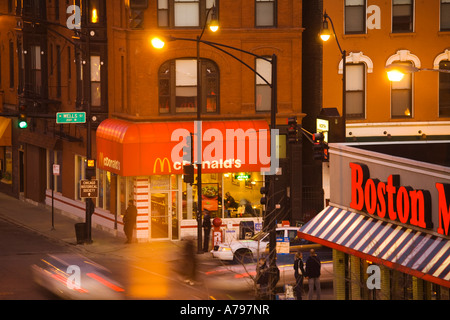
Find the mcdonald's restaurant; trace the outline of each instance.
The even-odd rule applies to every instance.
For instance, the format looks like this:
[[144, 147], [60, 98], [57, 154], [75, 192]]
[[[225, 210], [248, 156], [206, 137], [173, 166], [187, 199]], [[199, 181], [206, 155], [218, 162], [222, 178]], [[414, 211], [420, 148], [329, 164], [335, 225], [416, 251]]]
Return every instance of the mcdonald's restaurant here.
[[330, 178], [329, 189], [330, 199], [329, 206], [300, 228], [300, 232], [304, 238], [333, 248], [334, 291], [337, 299], [354, 300], [446, 300], [450, 299], [450, 167], [448, 156], [450, 145], [446, 142], [432, 141], [419, 141], [412, 143], [399, 142], [363, 144], [330, 144], [330, 159], [329, 166]]
[[[201, 132], [202, 141], [201, 146], [202, 152], [201, 167], [202, 209], [208, 209], [212, 218], [219, 217], [225, 229], [224, 236], [238, 237], [241, 221], [253, 221], [254, 229], [262, 228], [262, 211], [260, 190], [264, 182], [264, 172], [270, 165], [270, 131], [266, 120], [244, 120], [224, 121], [140, 123], [108, 118], [100, 124], [96, 134], [97, 170], [99, 182], [99, 197], [115, 197], [117, 209], [115, 220], [120, 224], [120, 215], [125, 212], [128, 200], [133, 200], [138, 210], [136, 236], [139, 242], [144, 242], [154, 239], [163, 239], [178, 240], [197, 236], [197, 222], [196, 217], [198, 198], [195, 169], [193, 183], [185, 183], [183, 177], [183, 167], [188, 161], [182, 157], [186, 148], [186, 136], [193, 134], [193, 146], [197, 146], [196, 132]], [[114, 181], [115, 188], [105, 185], [103, 181]], [[196, 164], [196, 152], [193, 152], [193, 159]]]

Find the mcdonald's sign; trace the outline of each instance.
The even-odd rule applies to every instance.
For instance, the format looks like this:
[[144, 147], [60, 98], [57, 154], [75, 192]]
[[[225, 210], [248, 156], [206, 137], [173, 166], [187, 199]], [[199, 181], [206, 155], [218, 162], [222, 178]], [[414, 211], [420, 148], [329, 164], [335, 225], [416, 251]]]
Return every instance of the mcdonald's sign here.
[[[172, 171], [172, 170], [169, 159], [166, 157], [162, 159], [158, 157], [154, 162], [153, 169], [153, 174], [171, 173]], [[164, 171], [165, 165], [166, 162], [168, 167], [168, 172]], [[157, 172], [156, 169], [159, 162], [159, 166], [160, 170], [161, 171]]]

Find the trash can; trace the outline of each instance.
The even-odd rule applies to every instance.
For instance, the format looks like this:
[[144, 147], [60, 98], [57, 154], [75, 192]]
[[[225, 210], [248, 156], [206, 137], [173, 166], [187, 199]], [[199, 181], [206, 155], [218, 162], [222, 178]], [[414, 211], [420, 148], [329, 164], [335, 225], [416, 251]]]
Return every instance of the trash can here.
[[75, 230], [76, 234], [77, 244], [83, 244], [85, 241], [85, 229], [86, 224], [84, 223], [76, 223], [75, 226]]
[[249, 239], [252, 237], [253, 237], [255, 229], [254, 226], [254, 222], [252, 221], [242, 221], [240, 222], [239, 231], [239, 238], [240, 240], [245, 239]]

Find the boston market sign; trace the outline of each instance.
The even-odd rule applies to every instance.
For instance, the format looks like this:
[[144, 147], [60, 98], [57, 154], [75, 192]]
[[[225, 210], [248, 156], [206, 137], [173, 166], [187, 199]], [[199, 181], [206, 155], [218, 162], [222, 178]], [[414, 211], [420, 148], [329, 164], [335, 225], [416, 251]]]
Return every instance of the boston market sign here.
[[[416, 190], [409, 186], [400, 186], [400, 175], [390, 175], [386, 182], [370, 178], [370, 172], [366, 165], [358, 163], [350, 163], [351, 173], [351, 200], [350, 207], [357, 210], [365, 211], [370, 214], [406, 224], [428, 229], [432, 229], [433, 225], [432, 221], [431, 194], [428, 190]], [[443, 235], [449, 235], [450, 215], [450, 208], [447, 199], [450, 199], [450, 184], [440, 183], [436, 183], [436, 188], [438, 192], [439, 220], [437, 232]]]

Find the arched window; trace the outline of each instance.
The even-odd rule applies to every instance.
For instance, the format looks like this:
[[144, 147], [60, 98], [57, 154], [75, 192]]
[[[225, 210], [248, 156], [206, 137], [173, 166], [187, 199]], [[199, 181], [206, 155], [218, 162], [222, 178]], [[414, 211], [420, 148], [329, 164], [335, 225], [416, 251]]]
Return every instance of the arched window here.
[[[197, 59], [187, 58], [185, 59], [178, 59], [170, 60], [162, 64], [159, 70], [159, 114], [189, 113], [193, 113], [197, 112]], [[219, 109], [219, 71], [217, 66], [213, 61], [202, 59], [201, 64], [200, 84], [201, 88], [202, 113], [218, 113]]]
[[[450, 73], [439, 72], [439, 117], [450, 117]], [[434, 61], [434, 69], [450, 70], [450, 50], [446, 50], [437, 56]]]
[[[346, 116], [350, 119], [365, 119], [366, 103], [366, 79], [367, 73], [373, 73], [373, 64], [372, 60], [361, 52], [350, 52], [346, 58]], [[343, 70], [343, 62], [341, 59], [339, 66], [339, 74], [342, 74]]]
[[[404, 75], [403, 79], [400, 81], [394, 82], [396, 81], [391, 82], [391, 118], [413, 118], [413, 73], [409, 73]], [[390, 56], [386, 62], [386, 66], [392, 64], [406, 64], [419, 68], [421, 67], [421, 63], [418, 57], [407, 50], [399, 50], [396, 54]]]

